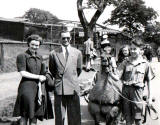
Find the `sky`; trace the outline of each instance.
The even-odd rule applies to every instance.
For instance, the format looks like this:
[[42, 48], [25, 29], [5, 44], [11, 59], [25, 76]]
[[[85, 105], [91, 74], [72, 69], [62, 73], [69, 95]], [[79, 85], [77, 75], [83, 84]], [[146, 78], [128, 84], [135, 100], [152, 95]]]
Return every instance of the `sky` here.
[[[0, 17], [9, 18], [19, 17], [23, 15], [24, 15], [25, 12], [31, 8], [36, 8], [48, 11], [52, 13], [52, 14], [56, 16], [60, 19], [67, 20], [79, 21], [78, 15], [77, 12], [77, 8], [76, 4], [77, 0], [2, 0], [1, 2], [0, 13]], [[147, 6], [154, 8], [158, 13], [160, 16], [160, 0], [145, 0]], [[98, 22], [100, 23], [104, 21], [104, 19], [106, 19], [106, 15], [108, 15], [109, 18], [111, 8], [106, 8], [103, 14], [99, 19]], [[86, 10], [85, 12], [88, 20], [92, 17], [93, 11]], [[159, 22], [160, 21], [160, 17], [158, 17]], [[105, 18], [104, 17], [105, 14]]]

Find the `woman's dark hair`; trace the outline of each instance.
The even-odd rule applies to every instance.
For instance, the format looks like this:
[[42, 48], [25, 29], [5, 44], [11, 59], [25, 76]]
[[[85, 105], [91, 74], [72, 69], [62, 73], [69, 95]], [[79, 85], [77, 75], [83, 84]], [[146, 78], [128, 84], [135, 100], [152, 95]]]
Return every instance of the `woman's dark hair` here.
[[29, 43], [33, 40], [40, 41], [40, 46], [42, 43], [42, 39], [39, 35], [35, 34], [30, 35], [27, 39], [27, 43], [29, 46]]

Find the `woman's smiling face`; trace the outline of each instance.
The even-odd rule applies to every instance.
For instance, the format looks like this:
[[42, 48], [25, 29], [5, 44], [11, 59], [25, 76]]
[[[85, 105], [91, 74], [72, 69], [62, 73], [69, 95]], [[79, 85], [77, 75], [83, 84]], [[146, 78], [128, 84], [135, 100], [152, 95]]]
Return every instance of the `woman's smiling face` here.
[[124, 56], [128, 56], [129, 54], [129, 48], [128, 47], [124, 47], [122, 50]]
[[39, 49], [40, 45], [40, 41], [35, 40], [31, 40], [29, 44], [29, 47], [30, 51], [35, 52]]

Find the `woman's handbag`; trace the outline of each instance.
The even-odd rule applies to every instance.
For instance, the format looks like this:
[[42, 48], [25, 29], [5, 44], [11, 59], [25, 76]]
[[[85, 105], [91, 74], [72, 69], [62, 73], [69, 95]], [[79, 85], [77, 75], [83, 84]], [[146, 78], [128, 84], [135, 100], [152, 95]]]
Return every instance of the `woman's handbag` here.
[[47, 72], [45, 76], [46, 76], [46, 89], [49, 91], [53, 91], [54, 90], [54, 86], [55, 84], [54, 85], [55, 80], [53, 76], [52, 77], [51, 73]]

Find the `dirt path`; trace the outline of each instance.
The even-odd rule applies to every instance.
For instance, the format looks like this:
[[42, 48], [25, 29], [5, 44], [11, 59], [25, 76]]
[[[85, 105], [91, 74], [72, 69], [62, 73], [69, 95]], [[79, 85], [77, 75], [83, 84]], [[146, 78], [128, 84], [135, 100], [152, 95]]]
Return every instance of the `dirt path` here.
[[159, 91], [160, 85], [160, 63], [159, 61], [158, 63], [156, 58], [151, 65], [154, 71], [156, 77], [151, 81], [151, 89], [152, 97], [154, 97], [156, 101], [155, 100], [155, 104], [154, 102], [153, 104], [158, 112], [159, 119], [157, 120], [151, 120], [149, 116], [148, 119], [147, 124], [144, 125], [160, 125], [160, 89]]
[[17, 72], [11, 72], [13, 73], [9, 73], [1, 74], [0, 77], [0, 93], [1, 97], [0, 95], [0, 100], [2, 100], [9, 97], [13, 96], [17, 94], [17, 90], [21, 77], [19, 73]]
[[[19, 82], [21, 77], [20, 77], [19, 73], [15, 72], [13, 73], [1, 74], [0, 77], [0, 100], [4, 99], [8, 97], [13, 96], [17, 94], [17, 90]], [[160, 89], [159, 91], [160, 85], [160, 66], [160, 62], [157, 62], [157, 60], [154, 60], [154, 63], [152, 63], [152, 66], [156, 75], [155, 79], [153, 80], [151, 84], [152, 92], [152, 96], [154, 96], [156, 100], [156, 102], [154, 104], [158, 112], [159, 115], [160, 113]], [[87, 104], [84, 99], [85, 98], [81, 97], [81, 107], [82, 121], [82, 125], [94, 125], [94, 124], [93, 120], [88, 112]], [[50, 119], [52, 120], [44, 120], [43, 122], [39, 121], [38, 120], [38, 125], [54, 125], [54, 119]], [[149, 118], [146, 125], [160, 125], [160, 120], [154, 121]], [[0, 125], [4, 125], [5, 124], [1, 124], [0, 122]], [[160, 114], [159, 117], [160, 118]]]
[[[80, 100], [81, 102], [81, 113], [82, 121], [82, 125], [94, 125], [94, 122], [88, 111], [87, 103], [85, 101], [83, 97], [82, 96]], [[45, 120], [43, 121], [44, 122], [38, 121], [38, 125], [55, 125], [55, 120], [53, 119], [49, 120]], [[65, 121], [65, 125], [67, 125], [67, 121]]]

